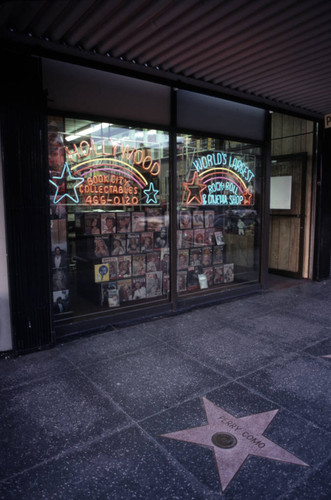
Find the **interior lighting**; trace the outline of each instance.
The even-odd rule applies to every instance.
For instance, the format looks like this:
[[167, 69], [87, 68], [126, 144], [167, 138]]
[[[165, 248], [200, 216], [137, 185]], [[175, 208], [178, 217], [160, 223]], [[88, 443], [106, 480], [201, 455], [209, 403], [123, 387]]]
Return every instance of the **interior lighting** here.
[[85, 136], [94, 132], [98, 131], [103, 128], [109, 127], [113, 124], [107, 123], [100, 123], [98, 124], [79, 131], [79, 133], [74, 134], [67, 137], [66, 138], [67, 141], [70, 141], [78, 139], [80, 137]]

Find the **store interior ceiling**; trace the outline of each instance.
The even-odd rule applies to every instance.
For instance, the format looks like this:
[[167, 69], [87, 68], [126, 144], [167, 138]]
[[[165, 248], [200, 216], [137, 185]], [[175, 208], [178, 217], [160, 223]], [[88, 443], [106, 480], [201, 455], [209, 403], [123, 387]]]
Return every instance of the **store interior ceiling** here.
[[195, 89], [255, 104], [271, 110], [280, 109], [318, 119], [331, 112], [331, 0], [89, 0], [2, 0], [0, 4], [0, 40], [2, 46], [30, 47], [35, 54], [88, 64], [152, 80], [162, 81], [173, 86]]
[[[64, 118], [63, 137], [67, 143], [72, 143], [92, 137], [96, 141], [100, 141], [104, 138], [111, 138], [112, 141], [125, 141], [129, 143], [132, 141], [136, 143], [142, 142], [146, 143], [153, 144], [153, 138], [158, 132], [157, 130], [149, 129], [144, 131], [133, 127], [125, 126], [121, 127], [110, 123], [90, 121], [77, 118]], [[168, 144], [167, 136], [161, 133], [158, 137], [157, 144]], [[50, 125], [52, 125], [52, 117], [50, 120]]]

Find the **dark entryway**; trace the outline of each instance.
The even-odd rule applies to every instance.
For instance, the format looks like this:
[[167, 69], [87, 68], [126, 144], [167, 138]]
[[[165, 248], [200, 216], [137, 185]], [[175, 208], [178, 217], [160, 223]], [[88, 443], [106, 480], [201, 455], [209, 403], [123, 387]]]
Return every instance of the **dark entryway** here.
[[272, 158], [271, 172], [270, 221], [269, 246], [269, 272], [295, 278], [302, 278], [304, 229], [305, 221], [305, 189], [306, 167], [306, 154], [299, 154], [297, 155], [280, 156]]

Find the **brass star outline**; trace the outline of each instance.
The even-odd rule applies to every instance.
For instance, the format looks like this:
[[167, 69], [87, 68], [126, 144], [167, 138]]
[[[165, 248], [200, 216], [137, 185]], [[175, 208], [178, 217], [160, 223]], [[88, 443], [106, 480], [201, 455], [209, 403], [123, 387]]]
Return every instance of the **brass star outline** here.
[[[198, 172], [195, 171], [191, 182], [183, 182], [184, 191], [183, 192], [183, 203], [185, 203], [184, 198], [187, 190], [189, 192], [186, 202], [187, 205], [191, 204], [194, 199], [196, 200], [198, 204], [203, 205], [201, 193], [206, 189], [207, 189], [207, 185], [204, 184], [200, 182]], [[199, 190], [197, 194], [193, 194], [195, 190]]]
[[[265, 458], [304, 466], [308, 465], [267, 438], [263, 434], [279, 410], [278, 409], [257, 414], [237, 418], [214, 404], [206, 398], [202, 398], [208, 424], [202, 426], [164, 434], [160, 436], [201, 445], [209, 447], [213, 449], [219, 476], [221, 487], [223, 492], [246, 460], [248, 456], [253, 455]], [[236, 444], [231, 448], [221, 448], [213, 443], [212, 437], [219, 433], [231, 434], [235, 438]]]

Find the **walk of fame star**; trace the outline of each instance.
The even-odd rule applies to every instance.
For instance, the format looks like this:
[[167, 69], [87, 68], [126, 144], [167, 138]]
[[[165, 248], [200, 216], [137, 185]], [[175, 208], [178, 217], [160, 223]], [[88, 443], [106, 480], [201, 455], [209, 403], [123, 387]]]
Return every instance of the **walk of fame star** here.
[[164, 437], [197, 444], [207, 446], [213, 449], [219, 475], [222, 491], [224, 491], [249, 455], [253, 455], [261, 457], [304, 466], [308, 465], [264, 436], [263, 433], [276, 415], [279, 410], [274, 410], [237, 418], [203, 397], [204, 406], [208, 424], [203, 426], [183, 430], [162, 435]]
[[[54, 176], [48, 181], [56, 187], [56, 191], [54, 195], [53, 202], [55, 204], [59, 203], [64, 197], [68, 197], [75, 203], [79, 203], [79, 198], [76, 190], [78, 186], [84, 182], [84, 178], [75, 177], [71, 175], [71, 172], [68, 163], [65, 163], [62, 172], [60, 176]], [[74, 192], [74, 197], [69, 194], [65, 192], [58, 198], [57, 198], [59, 191], [63, 184], [66, 179], [69, 181], [75, 180], [76, 182], [74, 186], [71, 186]], [[54, 180], [59, 181], [61, 182], [54, 182]]]
[[201, 183], [198, 176], [198, 172], [194, 172], [194, 174], [191, 182], [183, 182], [184, 189], [183, 194], [183, 201], [184, 203], [185, 191], [188, 191], [188, 195], [186, 200], [186, 204], [189, 205], [194, 199], [198, 202], [196, 203], [202, 204], [202, 197], [201, 193], [208, 187], [205, 184]]
[[157, 204], [156, 194], [157, 195], [159, 191], [160, 190], [155, 189], [153, 183], [151, 182], [148, 189], [146, 189], [143, 191], [146, 195], [147, 197], [146, 201], [149, 205], [149, 203], [153, 203]]

